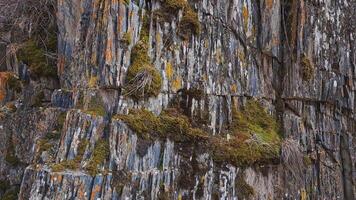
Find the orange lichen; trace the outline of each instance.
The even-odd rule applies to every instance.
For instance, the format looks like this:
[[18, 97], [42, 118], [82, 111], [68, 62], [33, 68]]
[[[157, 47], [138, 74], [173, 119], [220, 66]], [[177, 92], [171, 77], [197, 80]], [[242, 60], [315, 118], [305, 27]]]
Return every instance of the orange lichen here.
[[105, 56], [106, 62], [110, 62], [108, 63], [112, 62], [112, 57], [113, 59], [112, 52], [112, 40], [113, 42], [112, 38], [108, 38], [107, 42], [107, 46]]
[[245, 30], [247, 30], [248, 26], [249, 14], [248, 8], [245, 6], [244, 5], [242, 12], [243, 21]]
[[95, 199], [95, 198], [98, 194], [99, 193], [101, 192], [101, 187], [98, 185], [97, 185], [93, 187], [91, 194], [91, 198], [89, 199]]
[[271, 9], [273, 5], [274, 1], [273, 3], [273, 0], [266, 0], [266, 7], [267, 9]]
[[[14, 92], [18, 91], [18, 86], [18, 81], [14, 74], [11, 72], [0, 72], [0, 101], [4, 100], [4, 99], [6, 96], [7, 90], [9, 86], [11, 90], [12, 89], [16, 91]], [[15, 85], [16, 83], [17, 85]], [[14, 88], [11, 88], [12, 87]]]
[[177, 77], [177, 78], [173, 80], [172, 84], [172, 88], [175, 92], [176, 91], [182, 87], [181, 81], [181, 77]]

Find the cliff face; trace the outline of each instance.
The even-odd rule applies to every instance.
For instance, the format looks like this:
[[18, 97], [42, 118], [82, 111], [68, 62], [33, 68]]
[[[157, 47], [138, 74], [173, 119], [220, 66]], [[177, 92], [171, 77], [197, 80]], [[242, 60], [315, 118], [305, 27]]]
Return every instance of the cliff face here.
[[34, 75], [34, 68], [19, 57], [10, 55], [11, 44], [0, 52], [6, 52], [7, 65], [1, 65], [0, 80], [0, 100], [2, 107], [0, 115], [0, 198], [18, 193], [18, 199], [254, 199], [355, 199], [355, 134], [356, 130], [355, 99], [356, 90], [355, 47], [355, 15], [356, 5], [354, 1], [298, 0], [232, 0], [147, 1], [143, 0], [58, 0], [56, 21], [58, 29], [57, 76]]

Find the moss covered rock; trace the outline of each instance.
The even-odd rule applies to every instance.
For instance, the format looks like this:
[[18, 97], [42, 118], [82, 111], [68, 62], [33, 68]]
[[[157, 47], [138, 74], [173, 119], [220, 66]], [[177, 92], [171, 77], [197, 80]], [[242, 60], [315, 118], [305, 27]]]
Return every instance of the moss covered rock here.
[[154, 66], [151, 61], [148, 55], [148, 45], [146, 40], [140, 40], [134, 47], [132, 51], [131, 58], [131, 65], [127, 71], [126, 84], [126, 95], [127, 95], [136, 100], [150, 97], [154, 97], [158, 95], [160, 91], [162, 84], [162, 79], [160, 74], [158, 70]]
[[264, 109], [257, 101], [249, 100], [244, 107], [239, 110], [233, 110], [233, 117], [231, 126], [228, 134], [231, 135], [229, 139], [218, 137], [212, 139], [212, 151], [213, 159], [218, 162], [223, 162], [232, 163], [237, 166], [244, 166], [251, 165], [258, 163], [272, 162], [279, 158], [280, 146], [281, 140], [278, 133], [278, 128], [276, 120], [270, 115]]
[[56, 59], [47, 55], [56, 52], [57, 45], [57, 41], [56, 34], [51, 34], [46, 41], [42, 42], [38, 42], [38, 40], [34, 38], [29, 39], [23, 43], [17, 55], [17, 59], [21, 61], [27, 65], [32, 73], [38, 76], [53, 77], [57, 76]]

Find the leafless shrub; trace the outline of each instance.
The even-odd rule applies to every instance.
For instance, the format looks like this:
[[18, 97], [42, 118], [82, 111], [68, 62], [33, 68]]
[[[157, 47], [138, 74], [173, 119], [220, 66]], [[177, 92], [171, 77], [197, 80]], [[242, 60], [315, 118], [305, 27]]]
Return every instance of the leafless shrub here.
[[288, 138], [283, 141], [281, 148], [281, 158], [282, 162], [285, 167], [293, 176], [297, 181], [301, 181], [305, 167], [304, 160], [304, 156], [302, 152], [302, 149], [299, 143], [295, 140], [291, 138]]
[[128, 85], [126, 88], [127, 92], [126, 95], [130, 95], [134, 93], [141, 92], [142, 92], [143, 97], [145, 92], [145, 87], [150, 87], [152, 83], [153, 77], [151, 73], [146, 69], [145, 69], [136, 74], [136, 76], [132, 79], [130, 80]]
[[0, 59], [1, 64], [13, 57], [20, 48], [12, 48], [15, 47], [21, 47], [22, 43], [30, 38], [36, 41], [38, 45], [45, 49], [45, 57], [56, 57], [56, 52], [47, 49], [48, 41], [53, 40], [53, 34], [56, 34], [57, 30], [56, 23], [56, 14], [57, 0], [0, 0], [0, 43], [6, 46], [6, 55]]
[[10, 31], [19, 28], [26, 32], [30, 35], [39, 32], [44, 33], [48, 32], [49, 27], [52, 27], [56, 22], [56, 16], [55, 18], [56, 10], [56, 0], [0, 0], [0, 21], [1, 27], [6, 29]]

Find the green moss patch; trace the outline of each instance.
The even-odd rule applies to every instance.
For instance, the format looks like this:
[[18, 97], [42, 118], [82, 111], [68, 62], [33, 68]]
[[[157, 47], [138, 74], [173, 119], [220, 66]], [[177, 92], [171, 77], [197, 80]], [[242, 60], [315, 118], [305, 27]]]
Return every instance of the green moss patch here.
[[155, 14], [160, 21], [171, 21], [173, 17], [177, 16], [178, 12], [182, 9], [183, 16], [179, 23], [178, 27], [179, 27], [178, 33], [183, 38], [187, 40], [187, 38], [188, 40], [190, 35], [199, 35], [201, 31], [200, 21], [199, 23], [198, 15], [189, 4], [188, 1], [182, 0], [165, 0], [162, 4], [162, 8], [156, 11]]
[[77, 154], [73, 160], [67, 160], [63, 162], [51, 165], [52, 171], [55, 172], [64, 171], [62, 170], [68, 169], [75, 170], [80, 168], [80, 164], [82, 160], [87, 146], [88, 146], [89, 142], [87, 139], [82, 139], [78, 145], [77, 152]]
[[131, 43], [132, 39], [131, 35], [131, 31], [127, 31], [129, 32], [124, 33], [122, 37], [121, 41], [125, 46], [129, 46]]
[[10, 188], [10, 182], [7, 180], [0, 180], [0, 191], [3, 192], [4, 192]]
[[57, 120], [57, 127], [56, 127], [58, 131], [61, 131], [64, 125], [66, 119], [67, 113], [68, 112], [61, 112], [58, 117]]
[[32, 73], [38, 76], [52, 77], [56, 77], [57, 75], [56, 66], [56, 62], [54, 58], [51, 58], [46, 54], [50, 51], [55, 52], [57, 42], [55, 37], [50, 37], [48, 40], [46, 45], [41, 44], [34, 39], [32, 38], [23, 43], [22, 48], [19, 50], [17, 58], [21, 61], [28, 65], [29, 68]]
[[276, 120], [266, 112], [262, 106], [257, 101], [249, 100], [241, 111], [235, 110], [233, 112], [233, 120], [229, 131], [231, 136], [229, 140], [218, 137], [212, 139], [212, 151], [213, 159], [218, 162], [225, 162], [232, 163], [237, 166], [244, 166], [268, 162], [278, 159], [280, 150], [280, 138], [278, 134], [278, 128]]
[[278, 160], [280, 152], [280, 138], [278, 134], [278, 128], [276, 120], [265, 111], [265, 109], [256, 101], [250, 99], [242, 109], [233, 111], [233, 119], [228, 131], [229, 139], [219, 136], [209, 137], [205, 131], [198, 127], [194, 127], [189, 118], [176, 109], [168, 109], [164, 111], [158, 116], [146, 110], [131, 110], [128, 115], [117, 115], [112, 118], [116, 120], [121, 120], [126, 123], [128, 127], [144, 139], [162, 139], [169, 138], [179, 143], [184, 142], [191, 142], [197, 144], [205, 152], [210, 152], [214, 161], [218, 163], [229, 163], [238, 166], [249, 166], [261, 163], [270, 163]]
[[11, 188], [6, 191], [2, 197], [1, 200], [16, 200], [18, 199], [18, 195], [20, 191], [20, 187], [19, 186], [15, 186]]
[[85, 113], [95, 116], [104, 116], [106, 113], [106, 109], [103, 101], [101, 96], [97, 94], [95, 96], [91, 97], [89, 103], [88, 101], [87, 109], [84, 110]]
[[120, 115], [114, 116], [114, 119], [123, 121], [134, 131], [141, 137], [145, 139], [164, 138], [168, 137], [172, 139], [177, 142], [181, 142], [188, 141], [192, 139], [207, 139], [207, 134], [200, 129], [192, 127], [191, 123], [187, 117], [174, 109], [169, 109], [162, 112], [160, 116], [156, 116], [149, 111], [145, 110], [131, 110], [128, 115]]
[[109, 141], [106, 139], [99, 139], [96, 143], [92, 156], [86, 168], [91, 176], [94, 176], [100, 172], [99, 168], [109, 156], [110, 154], [110, 150]]
[[[131, 55], [131, 66], [128, 68], [126, 80], [126, 94], [136, 100], [156, 96], [159, 94], [161, 87], [162, 83], [162, 79], [160, 74], [154, 66], [151, 61], [148, 55], [148, 39], [142, 39], [133, 47]], [[142, 35], [141, 38], [145, 38]]]
[[200, 23], [198, 19], [198, 15], [195, 11], [190, 8], [184, 11], [183, 16], [180, 22], [179, 27], [179, 32], [182, 37], [187, 40], [187, 38], [188, 40], [190, 35], [199, 35], [201, 31]]

